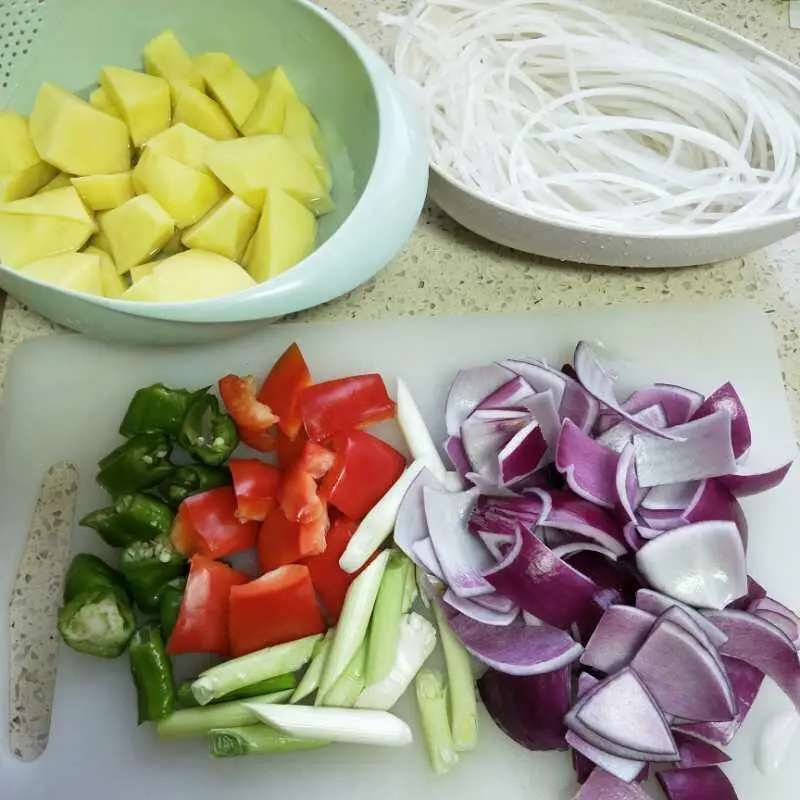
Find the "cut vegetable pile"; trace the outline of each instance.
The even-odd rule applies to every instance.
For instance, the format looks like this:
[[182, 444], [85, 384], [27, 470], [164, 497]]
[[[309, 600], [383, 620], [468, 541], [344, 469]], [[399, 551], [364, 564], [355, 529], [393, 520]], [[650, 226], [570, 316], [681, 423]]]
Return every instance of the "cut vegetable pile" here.
[[[774, 681], [800, 711], [800, 617], [768, 594], [747, 571], [748, 527], [738, 498], [772, 489], [785, 478], [790, 462], [756, 474], [746, 466], [752, 438], [745, 407], [731, 383], [707, 395], [662, 382], [618, 398], [614, 378], [589, 343], [581, 342], [563, 370], [536, 360], [511, 359], [458, 372], [446, 402], [446, 451], [456, 471], [448, 471], [407, 386], [399, 380], [396, 404], [377, 373], [314, 383], [297, 344], [283, 353], [260, 386], [250, 376], [226, 375], [218, 384], [225, 412], [207, 388], [192, 391], [156, 385], [137, 391], [119, 429], [127, 441], [101, 460], [97, 479], [114, 501], [81, 520], [120, 552], [118, 572], [94, 555], [78, 555], [69, 570], [58, 628], [68, 645], [91, 656], [116, 657], [128, 649], [139, 698], [139, 722], [152, 721], [163, 739], [206, 736], [213, 756], [275, 753], [340, 743], [404, 746], [412, 739], [412, 729], [391, 710], [413, 684], [431, 768], [442, 775], [478, 744], [478, 696], [501, 730], [523, 747], [536, 751], [570, 751], [583, 800], [648, 797], [642, 783], [654, 774], [670, 800], [737, 796], [720, 767], [765, 678]], [[180, 688], [174, 685], [170, 657], [184, 653], [214, 653], [220, 661]], [[413, 461], [363, 428], [396, 417]], [[258, 574], [245, 574], [225, 560], [247, 549], [258, 552]], [[235, 458], [239, 440], [267, 458]], [[173, 463], [173, 446], [188, 452], [194, 463]], [[439, 641], [445, 669], [427, 663]]]
[[76, 291], [133, 301], [162, 302], [197, 300], [232, 293], [277, 276], [309, 255], [316, 245], [317, 217], [333, 210], [331, 173], [322, 148], [319, 126], [280, 65], [252, 78], [231, 56], [216, 51], [191, 58], [171, 31], [165, 31], [143, 47], [144, 72], [109, 65], [100, 71], [99, 84], [86, 101], [50, 82], [40, 88], [29, 120], [12, 111], [0, 111], [0, 262], [30, 277]]

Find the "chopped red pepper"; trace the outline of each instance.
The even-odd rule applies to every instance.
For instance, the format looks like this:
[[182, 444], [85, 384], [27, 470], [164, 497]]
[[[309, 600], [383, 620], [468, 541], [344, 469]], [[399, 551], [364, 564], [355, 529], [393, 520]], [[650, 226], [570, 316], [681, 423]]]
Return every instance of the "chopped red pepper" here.
[[239, 426], [238, 430], [240, 442], [258, 452], [265, 453], [273, 451], [276, 445], [276, 428], [274, 427], [267, 429], [252, 429]]
[[224, 563], [216, 561], [201, 555], [195, 555], [191, 560], [189, 574], [177, 620], [167, 644], [167, 653], [173, 655], [184, 653], [213, 653], [222, 656], [229, 656], [229, 638], [228, 625], [231, 588], [248, 582], [248, 577]]
[[233, 587], [230, 592], [229, 629], [231, 651], [233, 656], [241, 656], [269, 646], [277, 645], [324, 632], [326, 627], [315, 596], [308, 568], [301, 565], [287, 565], [272, 571], [249, 583]]
[[230, 373], [219, 380], [219, 391], [225, 407], [237, 426], [255, 430], [263, 430], [269, 428], [278, 422], [278, 418], [269, 405], [259, 401], [256, 397], [256, 386], [255, 379], [251, 376], [239, 376]]
[[327, 537], [326, 547], [323, 553], [304, 560], [303, 562], [309, 569], [314, 588], [326, 611], [331, 622], [336, 623], [340, 615], [348, 588], [359, 573], [346, 573], [339, 565], [339, 561], [358, 526], [358, 522], [338, 514], [332, 521]]
[[306, 442], [300, 455], [298, 461], [298, 466], [317, 480], [321, 480], [333, 466], [335, 462], [335, 453], [316, 443], [312, 442]]
[[276, 437], [276, 453], [279, 467], [285, 470], [297, 461], [301, 455], [308, 438], [302, 428], [294, 439], [290, 439], [279, 427]]
[[332, 444], [337, 457], [334, 466], [325, 476], [319, 491], [321, 498], [350, 518], [361, 520], [399, 478], [405, 468], [405, 458], [387, 443], [366, 432], [355, 430], [335, 437]]
[[318, 495], [318, 487], [313, 477], [302, 468], [302, 463], [298, 461], [286, 471], [278, 495], [281, 510], [288, 520], [302, 524], [309, 523], [321, 516], [324, 511], [325, 504]]
[[267, 405], [279, 416], [278, 427], [290, 439], [294, 439], [301, 429], [303, 422], [298, 406], [298, 398], [302, 390], [311, 384], [310, 372], [298, 345], [294, 342], [278, 359], [267, 376], [257, 396], [258, 401]]
[[326, 547], [326, 536], [329, 525], [327, 511], [310, 523], [304, 524], [288, 520], [279, 507], [275, 507], [267, 516], [261, 527], [258, 537], [258, 553], [261, 572], [267, 572], [283, 565], [290, 564], [323, 552]]
[[239, 519], [248, 520], [263, 521], [268, 513], [277, 503], [277, 495], [281, 480], [280, 471], [275, 467], [256, 459], [232, 459], [227, 463], [231, 473], [237, 506], [236, 515]]
[[393, 417], [395, 413], [395, 403], [389, 396], [382, 377], [378, 374], [366, 374], [337, 379], [309, 386], [300, 393], [299, 404], [301, 416], [309, 439], [319, 442], [326, 441], [336, 435], [354, 428], [360, 428]]
[[181, 551], [188, 556], [197, 553], [214, 558], [220, 558], [255, 546], [258, 533], [258, 522], [238, 519], [236, 497], [232, 486], [224, 486], [185, 498], [178, 512], [191, 526], [194, 532], [190, 539], [187, 551]]
[[170, 535], [171, 542], [177, 551], [184, 555], [190, 555], [197, 552], [197, 533], [186, 515], [185, 511], [181, 505], [174, 519]]

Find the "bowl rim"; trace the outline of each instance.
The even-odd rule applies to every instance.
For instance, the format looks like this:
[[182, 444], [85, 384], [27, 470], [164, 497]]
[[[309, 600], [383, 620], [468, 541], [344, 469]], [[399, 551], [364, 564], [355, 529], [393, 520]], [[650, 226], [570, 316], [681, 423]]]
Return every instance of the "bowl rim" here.
[[[369, 176], [359, 199], [339, 226], [324, 243], [290, 269], [269, 280], [247, 288], [216, 297], [196, 300], [161, 302], [144, 302], [103, 297], [66, 288], [22, 274], [18, 270], [0, 262], [0, 269], [25, 282], [77, 298], [99, 307], [133, 316], [177, 323], [185, 322], [200, 323], [204, 312], [209, 312], [214, 322], [219, 321], [219, 312], [229, 303], [275, 299], [290, 293], [298, 285], [312, 279], [317, 269], [315, 257], [330, 243], [336, 243], [346, 235], [352, 224], [352, 219], [357, 209], [369, 203], [380, 177], [375, 170], [381, 152], [386, 146], [382, 140], [379, 114], [378, 123], [378, 139], [372, 166]], [[380, 107], [381, 88], [379, 78], [370, 63], [371, 52], [363, 41], [343, 22], [311, 0], [291, 0], [320, 17], [335, 30], [358, 59], [368, 79], [376, 105]], [[299, 308], [282, 312], [280, 316], [303, 310]], [[186, 314], [196, 315], [198, 319], [188, 321]], [[261, 315], [255, 314], [247, 318], [262, 319]], [[270, 318], [275, 315], [269, 314], [264, 319]]]
[[[633, 230], [624, 232], [603, 230], [597, 227], [552, 219], [527, 211], [521, 211], [504, 202], [490, 197], [466, 185], [459, 179], [451, 175], [431, 158], [429, 164], [430, 170], [443, 181], [472, 199], [501, 212], [506, 213], [525, 221], [558, 229], [570, 234], [604, 237], [608, 240], [679, 240], [690, 242], [719, 238], [734, 234], [740, 235], [755, 232], [794, 220], [800, 220], [800, 207], [796, 212], [774, 217], [770, 220], [721, 230], [638, 232]], [[719, 42], [726, 44], [737, 52], [746, 51], [751, 59], [760, 58], [772, 61], [800, 81], [800, 67], [748, 38], [688, 11], [673, 6], [660, 0], [627, 0], [629, 4], [645, 11], [649, 6], [659, 15], [677, 20], [688, 26], [704, 28]], [[620, 0], [609, 0], [614, 5], [621, 5]]]

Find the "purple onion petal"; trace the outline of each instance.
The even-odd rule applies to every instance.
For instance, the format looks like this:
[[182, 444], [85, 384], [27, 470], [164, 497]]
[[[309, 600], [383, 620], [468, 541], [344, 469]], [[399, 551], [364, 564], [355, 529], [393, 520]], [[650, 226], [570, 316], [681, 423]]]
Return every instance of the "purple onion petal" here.
[[[639, 428], [635, 425], [625, 420], [621, 420], [598, 436], [596, 441], [619, 453], [630, 443], [632, 443], [634, 435], [638, 432]], [[655, 405], [637, 412], [633, 415], [637, 422], [660, 429], [667, 427], [667, 419], [661, 406]]]
[[485, 625], [500, 627], [510, 625], [519, 615], [519, 609], [515, 606], [504, 612], [492, 610], [469, 599], [460, 597], [449, 589], [443, 594], [442, 601], [452, 609], [472, 619]]
[[530, 420], [530, 415], [524, 411], [494, 410], [477, 410], [461, 425], [461, 441], [472, 469], [491, 483], [496, 485], [499, 483], [498, 454], [517, 432], [526, 426]]
[[615, 477], [619, 458], [618, 454], [598, 443], [569, 420], [564, 420], [557, 447], [555, 463], [559, 472], [565, 475], [567, 483], [575, 493], [594, 504], [608, 508], [614, 508], [616, 503]]
[[720, 409], [726, 410], [731, 420], [731, 435], [734, 454], [737, 460], [742, 458], [750, 449], [752, 442], [752, 436], [747, 413], [739, 395], [729, 381], [709, 395], [691, 418], [696, 419], [708, 416]]
[[676, 769], [691, 769], [717, 765], [731, 761], [731, 757], [715, 746], [703, 740], [685, 733], [672, 731], [680, 756], [680, 761], [676, 764]]
[[431, 574], [441, 581], [445, 580], [441, 565], [436, 554], [432, 541], [429, 536], [412, 544], [412, 551], [415, 562], [430, 574]]
[[643, 493], [638, 483], [635, 466], [635, 453], [633, 445], [629, 443], [620, 454], [615, 475], [615, 484], [616, 504], [626, 522], [637, 522], [636, 508], [638, 508]]
[[628, 785], [633, 782], [645, 766], [645, 762], [622, 758], [613, 755], [591, 744], [572, 731], [568, 731], [565, 738], [567, 744], [598, 767]]
[[524, 402], [524, 406], [539, 424], [542, 433], [548, 446], [548, 454], [542, 463], [551, 463], [554, 458], [561, 428], [561, 421], [551, 390], [534, 394]]
[[525, 405], [525, 401], [536, 393], [529, 383], [519, 376], [515, 376], [488, 395], [478, 405], [477, 409], [514, 409]]
[[745, 497], [761, 493], [776, 487], [781, 484], [791, 468], [793, 462], [789, 461], [781, 466], [765, 472], [748, 472], [743, 469], [736, 470], [719, 478], [721, 482], [735, 497]]
[[738, 800], [737, 794], [729, 780], [722, 770], [716, 766], [709, 766], [704, 768], [671, 770], [658, 773], [657, 778], [668, 800]]
[[519, 483], [536, 471], [547, 452], [548, 446], [538, 422], [533, 418], [527, 425], [514, 434], [497, 455], [500, 486], [512, 486]]
[[459, 371], [454, 380], [447, 399], [445, 414], [446, 428], [448, 436], [458, 436], [462, 424], [473, 412], [485, 398], [513, 377], [512, 373], [498, 364], [491, 364], [474, 368]]
[[652, 386], [633, 392], [622, 404], [623, 409], [629, 413], [635, 414], [655, 404], [660, 406], [665, 416], [667, 426], [672, 427], [688, 422], [693, 417], [703, 401], [703, 396], [699, 393], [683, 387], [658, 383]]
[[595, 768], [573, 800], [650, 800], [650, 796], [637, 782], [625, 783], [603, 769]]
[[411, 484], [401, 502], [394, 528], [394, 542], [405, 554], [409, 558], [420, 566], [424, 566], [417, 558], [413, 550], [414, 543], [428, 538], [429, 534], [423, 499], [423, 488], [427, 487], [432, 489], [443, 490], [442, 484], [430, 470], [423, 468]]
[[605, 673], [613, 673], [627, 666], [633, 659], [648, 636], [656, 620], [655, 616], [635, 607], [620, 605], [612, 605], [607, 609], [587, 643], [581, 658], [581, 664]]
[[648, 589], [639, 589], [636, 594], [636, 607], [653, 615], [659, 617], [671, 608], [676, 607], [683, 611], [704, 633], [707, 638], [717, 649], [727, 641], [728, 636], [697, 610], [679, 601], [658, 592]]
[[511, 600], [497, 593], [483, 595], [472, 598], [473, 602], [486, 608], [495, 611], [503, 613], [510, 612], [513, 608], [517, 608]]
[[642, 501], [641, 505], [642, 509], [657, 511], [665, 511], [682, 512], [691, 502], [696, 495], [699, 484], [698, 480], [678, 483], [664, 484], [651, 487]]
[[456, 471], [462, 476], [467, 476], [465, 475], [473, 469], [471, 465], [464, 449], [462, 440], [458, 435], [448, 436], [444, 444], [444, 449], [452, 464]]
[[565, 394], [567, 378], [557, 371], [553, 370], [540, 362], [515, 359], [507, 359], [500, 362], [500, 366], [522, 378], [537, 393], [550, 391], [557, 409], [560, 405]]

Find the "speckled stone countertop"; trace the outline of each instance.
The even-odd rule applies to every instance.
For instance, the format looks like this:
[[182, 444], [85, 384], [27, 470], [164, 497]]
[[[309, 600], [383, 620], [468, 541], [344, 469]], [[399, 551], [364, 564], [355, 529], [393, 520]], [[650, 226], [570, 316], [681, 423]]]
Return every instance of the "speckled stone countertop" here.
[[[514, 311], [545, 307], [622, 304], [705, 299], [746, 298], [753, 300], [769, 315], [775, 328], [795, 426], [800, 430], [800, 333], [800, 235], [742, 259], [715, 265], [681, 270], [605, 269], [549, 262], [482, 241], [429, 206], [404, 251], [373, 280], [343, 298], [297, 316], [302, 320], [331, 320], [381, 318], [408, 315]], [[17, 692], [12, 695], [14, 746], [23, 757], [32, 757], [46, 740], [49, 701], [54, 670], [54, 639], [51, 628], [42, 629], [41, 619], [52, 618], [52, 577], [42, 575], [43, 556], [41, 542], [36, 542], [22, 565], [18, 585], [30, 585], [26, 597], [43, 598], [34, 608], [26, 601], [12, 604], [12, 624], [18, 636], [12, 648], [12, 682], [17, 682]], [[673, 4], [723, 25], [794, 61], [798, 59], [800, 32], [789, 29], [787, 3], [783, 0], [673, 0]], [[378, 12], [403, 12], [405, 0], [328, 0], [324, 5], [384, 54], [389, 37], [377, 21]], [[22, 340], [54, 331], [54, 326], [8, 298], [0, 327], [0, 383], [11, 352]], [[62, 493], [74, 478], [67, 472], [53, 476], [55, 494]], [[57, 533], [55, 525], [42, 526], [45, 539]]]

